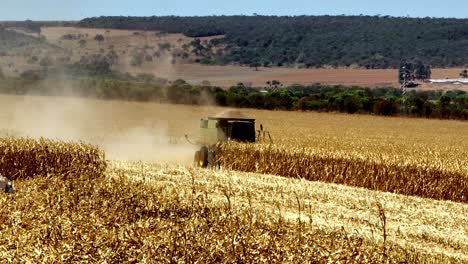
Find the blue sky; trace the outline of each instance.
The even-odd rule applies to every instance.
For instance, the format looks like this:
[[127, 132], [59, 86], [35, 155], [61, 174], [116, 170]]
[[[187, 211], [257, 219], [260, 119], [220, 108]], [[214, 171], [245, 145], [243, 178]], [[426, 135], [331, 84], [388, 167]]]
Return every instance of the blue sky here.
[[38, 20], [76, 20], [87, 17], [106, 15], [125, 15], [139, 16], [162, 15], [179, 15], [183, 16], [200, 15], [234, 15], [238, 14], [249, 15], [256, 13], [264, 15], [322, 15], [326, 14], [333, 15], [341, 14], [352, 15], [381, 15], [423, 17], [447, 17], [468, 18], [468, 1], [462, 0], [361, 0], [272, 0], [239, 0], [231, 1], [209, 0], [169, 0], [165, 1], [155, 0], [135, 0], [131, 1], [115, 0], [0, 0], [0, 20], [23, 20], [27, 19]]

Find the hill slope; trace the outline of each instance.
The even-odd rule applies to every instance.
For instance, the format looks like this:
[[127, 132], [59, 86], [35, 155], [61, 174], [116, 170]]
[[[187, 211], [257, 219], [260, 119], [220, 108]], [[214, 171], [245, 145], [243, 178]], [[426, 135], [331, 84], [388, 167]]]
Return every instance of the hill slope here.
[[17, 50], [23, 50], [27, 48], [52, 48], [52, 46], [43, 40], [39, 38], [34, 37], [23, 34], [9, 30], [3, 29], [0, 26], [0, 51], [6, 52], [7, 51], [11, 51], [12, 49]]
[[402, 60], [418, 60], [436, 67], [464, 66], [468, 58], [468, 19], [410, 18], [355, 16], [308, 16], [288, 17], [266, 16], [220, 16], [198, 17], [170, 17], [104, 17], [84, 19], [77, 24], [81, 27], [97, 27], [142, 30], [156, 30], [172, 33], [181, 33], [191, 37], [223, 35], [223, 38], [213, 40], [206, 44], [195, 41], [192, 44], [196, 52], [204, 57], [202, 63], [225, 64], [235, 63], [247, 65], [316, 67], [329, 66], [359, 66], [369, 68], [397, 68]]

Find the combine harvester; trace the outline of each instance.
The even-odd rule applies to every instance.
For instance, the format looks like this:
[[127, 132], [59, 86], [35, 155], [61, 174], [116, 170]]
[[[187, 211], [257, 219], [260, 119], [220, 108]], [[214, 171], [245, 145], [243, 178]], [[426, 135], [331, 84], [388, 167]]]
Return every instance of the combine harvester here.
[[268, 141], [268, 142], [272, 143], [272, 139], [270, 133], [263, 129], [262, 123], [257, 131], [255, 127], [255, 119], [249, 118], [240, 112], [233, 110], [229, 110], [213, 117], [202, 118], [200, 121], [199, 139], [195, 142], [191, 142], [186, 134], [187, 141], [192, 144], [197, 145], [200, 149], [195, 152], [194, 161], [195, 165], [202, 168], [211, 167], [216, 167], [220, 165], [216, 156], [219, 152], [218, 148], [218, 144], [233, 141], [249, 143], [262, 142]]

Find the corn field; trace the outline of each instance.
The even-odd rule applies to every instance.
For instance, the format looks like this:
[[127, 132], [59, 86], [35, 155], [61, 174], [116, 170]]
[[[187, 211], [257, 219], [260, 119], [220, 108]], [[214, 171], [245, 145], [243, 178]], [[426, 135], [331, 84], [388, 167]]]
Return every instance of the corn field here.
[[[247, 108], [246, 112], [271, 132], [275, 145], [251, 145], [233, 144], [222, 146], [223, 170], [209, 170], [171, 164], [119, 161], [105, 161], [105, 155], [98, 147], [80, 142], [65, 143], [57, 140], [3, 137], [0, 141], [0, 173], [14, 180], [15, 194], [0, 194], [0, 263], [295, 263], [468, 263], [467, 221], [468, 123], [449, 121], [257, 110]], [[18, 97], [0, 97], [0, 101], [6, 110], [0, 114], [1, 124], [8, 130], [14, 129], [20, 135], [78, 138], [99, 144], [115, 135], [133, 128], [152, 126], [143, 134], [151, 136], [165, 134], [177, 138], [196, 134], [200, 117], [213, 115], [225, 109], [172, 105], [92, 101], [84, 100], [69, 109], [57, 109], [56, 105], [63, 105], [63, 99], [30, 98], [27, 105]], [[143, 146], [155, 150], [145, 155], [167, 154], [167, 148], [145, 142]], [[14, 108], [35, 114], [18, 120]], [[32, 122], [59, 112], [52, 122]], [[52, 107], [47, 111], [39, 111], [41, 102]], [[141, 154], [141, 144], [131, 149]], [[40, 135], [51, 130], [54, 135]], [[365, 187], [356, 189], [345, 185]], [[131, 151], [122, 147], [121, 152]], [[411, 195], [395, 195], [390, 192]]]
[[8, 138], [0, 138], [0, 174], [12, 180], [25, 179], [40, 176], [44, 176], [57, 174], [76, 175], [84, 174], [97, 175], [102, 174], [106, 168], [106, 163], [104, 159], [104, 152], [95, 146], [84, 143], [68, 143], [56, 140], [6, 137]]
[[[94, 263], [98, 262], [117, 263], [256, 263], [260, 262], [277, 263], [307, 263], [311, 262], [328, 263], [380, 263], [417, 262], [428, 260], [444, 263], [457, 259], [431, 255], [421, 252], [415, 253], [396, 244], [387, 244], [385, 248], [381, 242], [361, 237], [348, 229], [328, 230], [315, 227], [312, 221], [302, 219], [286, 220], [287, 216], [260, 210], [262, 203], [252, 195], [249, 206], [240, 202], [241, 190], [234, 186], [229, 187], [229, 172], [216, 176], [208, 170], [188, 170], [184, 168], [157, 166], [136, 163], [113, 166], [103, 175], [96, 177], [84, 175], [70, 178], [65, 176], [43, 177], [18, 181], [17, 186], [20, 191], [13, 195], [0, 197], [0, 258], [2, 262], [51, 263]], [[300, 204], [298, 214], [310, 215]], [[142, 180], [142, 175], [147, 175], [147, 180]]]
[[364, 158], [339, 152], [329, 153], [308, 148], [302, 148], [283, 145], [253, 144], [244, 144], [232, 143], [220, 145], [220, 162], [227, 169], [285, 176], [317, 181], [329, 182], [407, 195], [421, 196], [421, 197], [462, 202], [468, 202], [468, 176], [458, 171], [445, 170], [431, 164], [418, 165], [409, 163], [397, 163], [393, 160], [387, 160], [381, 157], [373, 159], [368, 156]]

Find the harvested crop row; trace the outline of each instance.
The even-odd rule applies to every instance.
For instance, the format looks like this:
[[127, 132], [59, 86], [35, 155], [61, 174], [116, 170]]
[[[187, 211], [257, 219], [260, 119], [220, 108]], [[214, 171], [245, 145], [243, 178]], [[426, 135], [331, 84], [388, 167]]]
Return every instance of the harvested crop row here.
[[468, 185], [467, 176], [461, 172], [447, 171], [428, 164], [417, 166], [410, 164], [397, 164], [383, 160], [379, 162], [367, 159], [361, 159], [355, 156], [348, 156], [341, 154], [320, 152], [305, 148], [294, 148], [283, 146], [255, 144], [233, 144], [220, 145], [221, 152], [220, 159], [221, 164], [228, 169], [301, 178], [316, 181], [330, 182], [383, 191], [443, 200], [449, 200], [468, 203]]
[[[152, 177], [151, 185], [141, 180], [143, 167], [149, 166], [141, 164], [126, 165], [124, 169], [111, 169], [99, 177], [82, 176], [69, 178], [63, 175], [48, 178], [44, 177], [17, 182], [22, 191], [12, 195], [0, 196], [0, 259], [7, 263], [15, 263], [19, 260], [29, 263], [94, 263], [98, 262], [117, 263], [127, 262], [144, 263], [256, 263], [260, 262], [275, 263], [334, 263], [338, 262], [355, 263], [395, 263], [404, 262], [408, 263], [428, 262], [447, 263], [452, 259], [442, 255], [433, 256], [420, 252], [415, 253], [396, 244], [388, 244], [385, 254], [379, 241], [364, 238], [344, 230], [323, 230], [315, 228], [310, 222], [289, 221], [266, 210], [251, 208], [237, 204], [237, 198], [229, 205], [225, 199], [218, 200], [219, 189], [209, 188], [202, 183], [206, 177], [228, 179], [225, 175], [215, 176], [209, 171], [196, 171], [153, 165], [148, 172]], [[236, 193], [234, 189], [224, 188], [227, 182], [220, 187], [228, 193]]]
[[43, 139], [17, 138], [10, 137], [6, 138], [0, 138], [0, 173], [10, 179], [13, 180], [29, 178], [42, 175], [57, 174], [84, 174], [95, 175], [103, 173], [106, 168], [106, 165], [104, 152], [97, 147], [86, 143], [66, 143], [62, 141]]

